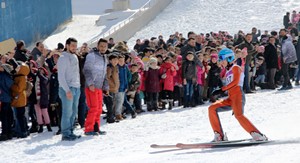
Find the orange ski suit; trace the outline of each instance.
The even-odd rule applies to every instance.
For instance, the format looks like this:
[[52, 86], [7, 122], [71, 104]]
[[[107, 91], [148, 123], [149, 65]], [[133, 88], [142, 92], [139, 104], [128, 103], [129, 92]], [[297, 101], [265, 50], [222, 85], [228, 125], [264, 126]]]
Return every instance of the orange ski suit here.
[[214, 132], [218, 132], [223, 138], [224, 135], [218, 114], [218, 112], [227, 111], [228, 111], [232, 110], [234, 114], [235, 117], [243, 128], [249, 133], [253, 132], [257, 132], [260, 133], [256, 127], [243, 115], [243, 111], [245, 103], [245, 96], [242, 89], [244, 77], [241, 67], [237, 65], [233, 65], [226, 73], [226, 81], [227, 85], [223, 87], [222, 88], [223, 91], [228, 91], [228, 93], [229, 97], [227, 99], [223, 100], [219, 100], [211, 105], [209, 108], [209, 119]]

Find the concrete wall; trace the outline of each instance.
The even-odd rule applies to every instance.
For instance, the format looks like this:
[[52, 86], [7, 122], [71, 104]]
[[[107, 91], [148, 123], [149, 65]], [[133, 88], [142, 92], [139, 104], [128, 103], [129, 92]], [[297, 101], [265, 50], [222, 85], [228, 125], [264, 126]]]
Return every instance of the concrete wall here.
[[[138, 31], [140, 30], [156, 17], [159, 13], [169, 5], [172, 1], [173, 0], [153, 0], [157, 2], [150, 8], [145, 11], [141, 12], [141, 14], [140, 15], [135, 17], [126, 24], [120, 28], [108, 35], [105, 35], [106, 40], [107, 39], [111, 37], [114, 38], [115, 42], [121, 41], [128, 40]], [[89, 46], [94, 47], [95, 47], [97, 43], [98, 42], [94, 42]]]
[[1, 5], [0, 20], [0, 41], [7, 40], [5, 39], [13, 38], [17, 41], [22, 39], [28, 44], [35, 41], [45, 37], [53, 32], [59, 25], [72, 17], [72, 13], [71, 0], [0, 0], [1, 2], [5, 4], [5, 9]]

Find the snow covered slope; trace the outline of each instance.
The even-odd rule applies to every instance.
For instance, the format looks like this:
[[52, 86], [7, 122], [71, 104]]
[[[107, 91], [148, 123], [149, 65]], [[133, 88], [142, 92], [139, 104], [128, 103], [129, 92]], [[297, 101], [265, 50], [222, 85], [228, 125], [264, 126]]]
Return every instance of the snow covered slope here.
[[[93, 137], [84, 137], [74, 142], [61, 142], [61, 136], [53, 136], [53, 133], [32, 134], [29, 138], [23, 139], [17, 139], [10, 141], [0, 143], [1, 148], [0, 153], [0, 162], [114, 162], [130, 163], [153, 162], [228, 162], [232, 163], [251, 162], [255, 163], [260, 162], [270, 163], [271, 162], [300, 162], [300, 128], [298, 127], [300, 114], [300, 105], [299, 101], [300, 91], [300, 87], [285, 92], [271, 91], [258, 91], [256, 94], [246, 95], [247, 101], [245, 109], [245, 115], [265, 134], [271, 139], [276, 140], [295, 140], [299, 143], [282, 144], [278, 145], [266, 145], [238, 148], [203, 150], [198, 149], [173, 151], [154, 154], [158, 150], [150, 149], [149, 145], [154, 143], [163, 144], [171, 144], [180, 142], [187, 143], [204, 142], [212, 140], [213, 134], [209, 122], [207, 110], [208, 104], [204, 106], [189, 109], [177, 108], [171, 111], [161, 111], [142, 114], [135, 119], [128, 119], [116, 124], [103, 124], [101, 128], [109, 133], [105, 136]], [[250, 135], [241, 128], [231, 112], [225, 112], [220, 114], [224, 129], [227, 133], [229, 139], [250, 138]], [[82, 129], [78, 129], [76, 133], [82, 133]]]
[[175, 33], [176, 31], [183, 32], [185, 38], [188, 31], [193, 31], [197, 33], [217, 32], [220, 30], [225, 30], [233, 34], [237, 33], [241, 29], [246, 32], [250, 32], [252, 27], [256, 27], [262, 30], [277, 30], [283, 26], [282, 20], [285, 12], [295, 10], [293, 9], [300, 10], [300, 0], [220, 0], [173, 0], [173, 2], [147, 26], [142, 30], [136, 33], [136, 34], [133, 38], [129, 40], [129, 46], [133, 47], [137, 38], [148, 38], [162, 34], [167, 39], [169, 35]]

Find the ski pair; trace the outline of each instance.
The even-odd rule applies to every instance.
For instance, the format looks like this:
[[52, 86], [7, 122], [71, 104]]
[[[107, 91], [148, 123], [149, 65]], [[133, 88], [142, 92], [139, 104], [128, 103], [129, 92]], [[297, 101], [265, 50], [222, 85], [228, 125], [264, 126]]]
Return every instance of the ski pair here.
[[216, 148], [233, 147], [239, 147], [255, 145], [271, 142], [272, 141], [252, 141], [252, 139], [240, 139], [238, 140], [225, 141], [217, 142], [197, 143], [190, 144], [186, 144], [180, 143], [172, 145], [161, 145], [153, 144], [152, 143], [151, 148], [176, 148], [185, 149], [202, 148]]

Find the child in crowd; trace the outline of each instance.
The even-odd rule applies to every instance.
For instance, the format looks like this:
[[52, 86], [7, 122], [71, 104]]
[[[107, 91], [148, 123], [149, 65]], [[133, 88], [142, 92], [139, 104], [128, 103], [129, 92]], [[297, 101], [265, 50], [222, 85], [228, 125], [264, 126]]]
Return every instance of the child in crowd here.
[[176, 75], [174, 77], [174, 94], [173, 98], [174, 96], [174, 101], [178, 101], [178, 106], [182, 106], [183, 104], [183, 88], [182, 81], [183, 83], [182, 74], [182, 56], [180, 55], [177, 56], [177, 61], [175, 65], [176, 67]]
[[107, 111], [107, 123], [114, 123], [115, 121], [115, 116], [114, 111], [115, 113], [116, 99], [116, 93], [118, 93], [120, 83], [119, 78], [119, 70], [117, 65], [118, 65], [119, 60], [117, 55], [113, 53], [109, 57], [109, 63], [107, 67], [107, 74], [106, 76], [108, 81], [109, 87], [109, 96], [104, 96], [104, 101], [106, 105]]
[[196, 64], [194, 60], [194, 53], [190, 51], [188, 52], [187, 53], [186, 59], [183, 63], [182, 68], [182, 74], [184, 89], [184, 108], [190, 107], [194, 107], [194, 103], [192, 99], [193, 95], [193, 90], [194, 90], [193, 86], [195, 82], [196, 84], [197, 73]]
[[208, 74], [208, 80], [209, 94], [209, 98], [211, 98], [211, 95], [212, 91], [219, 87], [223, 86], [222, 85], [220, 78], [221, 69], [218, 63], [218, 56], [216, 51], [213, 51], [211, 55], [211, 62], [208, 64], [210, 67]]
[[157, 66], [157, 59], [153, 57], [151, 58], [150, 58], [149, 62], [150, 63], [145, 66], [144, 76], [145, 80], [145, 87], [147, 106], [147, 110], [150, 111], [157, 111], [158, 109], [158, 95], [160, 91], [160, 73], [159, 66]]
[[48, 97], [49, 95], [48, 90], [48, 86], [49, 80], [47, 76], [48, 76], [48, 72], [44, 67], [40, 67], [37, 73], [38, 77], [35, 84], [35, 88], [37, 100], [37, 104], [35, 105], [35, 109], [38, 123], [39, 127], [38, 133], [42, 133], [43, 131], [43, 126], [45, 123], [49, 132], [52, 132], [50, 121], [48, 113], [48, 109], [49, 101]]
[[[203, 92], [204, 85], [205, 81], [205, 68], [198, 65], [197, 66], [197, 90], [196, 88], [197, 92], [197, 94], [195, 101], [196, 99], [196, 104], [199, 105], [200, 105], [204, 104], [202, 96]], [[203, 53], [198, 53], [198, 55], [197, 56], [200, 62], [204, 62], [203, 61], [204, 58]]]
[[174, 84], [173, 80], [175, 75], [176, 75], [176, 70], [175, 66], [172, 62], [172, 58], [168, 56], [164, 59], [164, 61], [160, 68], [160, 72], [162, 81], [162, 107], [165, 108], [165, 104], [167, 103], [169, 104], [169, 108], [167, 109], [171, 110], [173, 107], [173, 98]]
[[140, 85], [140, 77], [138, 71], [138, 65], [136, 64], [132, 64], [130, 69], [132, 77], [131, 75], [131, 81], [129, 83], [129, 88], [127, 92], [127, 96], [129, 97], [129, 101], [132, 106], [134, 103], [135, 96], [138, 89]]

